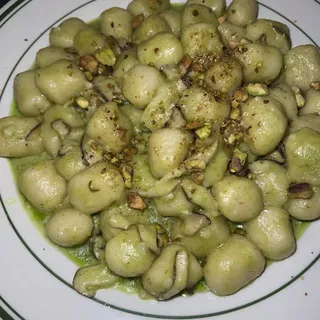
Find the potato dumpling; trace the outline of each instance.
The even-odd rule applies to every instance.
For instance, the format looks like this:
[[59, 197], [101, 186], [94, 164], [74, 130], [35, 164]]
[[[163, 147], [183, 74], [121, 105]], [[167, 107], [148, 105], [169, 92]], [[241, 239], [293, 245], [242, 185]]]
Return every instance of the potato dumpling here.
[[284, 78], [287, 83], [291, 86], [298, 86], [301, 90], [306, 91], [308, 90], [311, 83], [315, 81], [319, 81], [320, 77], [320, 53], [318, 48], [313, 45], [302, 45], [294, 48], [287, 52], [284, 58]]
[[200, 87], [193, 86], [185, 90], [184, 90], [178, 104], [179, 104], [182, 113], [187, 121], [198, 121], [201, 123], [213, 123], [216, 121], [222, 122], [229, 114], [230, 110], [230, 106], [226, 98], [222, 94], [218, 95], [214, 95], [210, 93], [206, 90]]
[[130, 42], [132, 36], [133, 30], [131, 22], [132, 18], [131, 14], [126, 10], [121, 8], [114, 7], [109, 9], [108, 9], [101, 13], [100, 17], [101, 25], [101, 31], [104, 35], [113, 37], [117, 39], [123, 39]]
[[249, 168], [254, 180], [261, 190], [262, 192], [264, 203], [268, 205], [278, 206], [280, 207], [287, 202], [288, 196], [287, 191], [289, 187], [289, 180], [286, 168], [280, 165], [273, 161], [265, 160], [258, 160], [249, 165]]
[[136, 277], [145, 273], [150, 267], [155, 257], [155, 255], [142, 240], [136, 226], [134, 226], [129, 229], [122, 231], [107, 242], [105, 250], [105, 259], [108, 266], [114, 273], [124, 277]]
[[51, 102], [43, 95], [37, 87], [35, 83], [35, 77], [36, 71], [30, 70], [18, 74], [14, 80], [14, 97], [17, 102], [19, 110], [23, 115], [28, 116], [38, 116], [42, 114], [51, 106]]
[[57, 61], [62, 59], [72, 61], [76, 60], [76, 56], [72, 54], [66, 52], [63, 48], [55, 47], [46, 47], [39, 50], [36, 55], [36, 65], [40, 68], [45, 67]]
[[138, 60], [137, 55], [135, 51], [130, 49], [128, 50], [124, 50], [117, 58], [116, 65], [115, 63], [114, 70], [114, 76], [122, 79], [127, 71], [128, 71], [135, 65], [139, 63]]
[[256, 0], [233, 0], [227, 9], [227, 18], [228, 22], [241, 27], [245, 26], [249, 23], [255, 21], [258, 13], [258, 5]]
[[279, 49], [284, 54], [290, 50], [291, 46], [290, 35], [289, 28], [285, 25], [279, 22], [271, 20], [263, 19], [257, 19], [256, 21], [247, 25], [245, 38], [253, 42], [260, 42], [263, 36], [267, 45], [273, 46]]
[[122, 177], [117, 168], [110, 164], [102, 161], [92, 166], [85, 170], [78, 173], [71, 178], [68, 184], [68, 188], [67, 189], [70, 203], [78, 210], [87, 214], [93, 214], [109, 206], [112, 202], [117, 201], [122, 197], [124, 189], [124, 182]]
[[227, 46], [231, 48], [233, 48], [238, 45], [239, 45], [240, 42], [245, 36], [246, 31], [245, 28], [238, 26], [232, 24], [227, 21], [225, 21], [217, 27], [220, 34], [222, 40], [225, 46]]
[[143, 65], [137, 64], [130, 69], [125, 75], [123, 81], [122, 88], [122, 92], [125, 97], [136, 107], [143, 110], [152, 99], [158, 87], [162, 84], [164, 80], [161, 74], [157, 69], [150, 66]]
[[295, 240], [289, 215], [287, 211], [279, 207], [267, 206], [256, 218], [244, 224], [247, 238], [258, 247], [261, 252], [266, 258], [274, 260], [281, 260], [286, 258], [293, 254], [296, 248]]
[[67, 183], [63, 178], [59, 176], [54, 166], [53, 161], [47, 161], [43, 162], [40, 162], [24, 170], [18, 179], [18, 185], [20, 190], [32, 205], [41, 212], [53, 212], [63, 201], [67, 194]]
[[74, 43], [74, 38], [75, 36], [78, 32], [79, 31], [88, 27], [86, 23], [80, 19], [76, 18], [69, 18], [61, 23], [58, 27], [52, 28], [50, 32], [49, 37], [50, 46], [54, 47], [58, 47], [65, 48], [73, 47]]
[[216, 26], [218, 26], [218, 22], [214, 13], [210, 8], [201, 4], [191, 4], [186, 6], [185, 6], [181, 16], [181, 26], [182, 28], [188, 25], [195, 23], [203, 22], [212, 24]]
[[217, 29], [217, 27], [211, 24], [203, 22], [188, 25], [182, 29], [180, 41], [181, 41], [185, 54], [189, 54], [192, 59], [203, 55], [208, 54], [213, 55], [218, 57], [222, 56], [223, 52], [222, 45]]
[[9, 116], [0, 119], [0, 157], [22, 157], [36, 155], [40, 154], [44, 151], [44, 147], [42, 143], [41, 128], [39, 120], [35, 118], [30, 117], [26, 117]]
[[41, 68], [36, 71], [35, 80], [36, 85], [41, 92], [43, 94], [51, 101], [58, 104], [64, 104], [68, 100], [74, 95], [84, 89], [86, 81], [85, 75], [81, 72], [76, 64], [70, 61], [66, 60], [60, 60], [46, 67]]
[[270, 87], [269, 90], [268, 96], [279, 101], [282, 105], [284, 107], [287, 118], [291, 121], [297, 118], [298, 110], [296, 99], [295, 95], [292, 89], [287, 85], [283, 83], [279, 83], [281, 84], [277, 84]]
[[130, 121], [128, 117], [122, 113], [120, 109], [115, 102], [110, 102], [101, 106], [94, 112], [89, 121], [86, 128], [86, 134], [91, 138], [97, 142], [98, 144], [102, 145], [105, 150], [112, 153], [116, 153], [121, 152], [126, 145], [130, 142], [132, 135], [132, 126]]
[[318, 91], [314, 89], [310, 89], [306, 92], [305, 99], [306, 99], [306, 103], [304, 107], [300, 108], [299, 113], [299, 115], [311, 114], [313, 113], [320, 114], [320, 93], [319, 89]]
[[289, 129], [289, 133], [292, 133], [299, 130], [299, 129], [304, 128], [306, 127], [311, 129], [320, 133], [320, 114], [306, 114], [296, 118], [296, 119], [291, 122]]
[[255, 245], [253, 244], [243, 236], [239, 235], [232, 235], [224, 244], [215, 249], [208, 255], [206, 264], [204, 267], [204, 275], [206, 283], [210, 290], [219, 296], [226, 296], [234, 293], [245, 286], [250, 282], [261, 275], [265, 267], [265, 259]]
[[287, 162], [288, 173], [291, 181], [299, 183], [304, 182], [317, 185], [320, 184], [320, 133], [317, 132], [309, 128], [303, 128], [289, 135], [285, 142], [285, 151]]
[[104, 46], [106, 42], [106, 37], [97, 30], [93, 28], [87, 28], [81, 30], [75, 35], [74, 40], [74, 47], [77, 51], [80, 56], [93, 53]]
[[167, 195], [160, 197], [154, 199], [157, 211], [160, 215], [168, 217], [176, 217], [174, 216], [181, 217], [185, 216], [190, 215], [195, 206], [189, 201], [181, 187], [182, 186], [178, 186], [175, 190]]
[[177, 220], [173, 223], [170, 238], [177, 243], [185, 247], [197, 258], [202, 258], [208, 255], [211, 251], [227, 241], [230, 235], [230, 230], [227, 222], [225, 218], [221, 216], [209, 219], [204, 216], [197, 214], [193, 214], [186, 217], [183, 217], [184, 221], [180, 220]]
[[209, 187], [214, 185], [218, 182], [222, 180], [226, 173], [230, 159], [230, 152], [227, 148], [221, 147], [220, 147], [217, 153], [213, 159], [208, 163], [204, 172], [204, 179], [202, 183], [204, 187]]
[[143, 14], [146, 18], [150, 15], [155, 15], [160, 13], [170, 8], [170, 1], [168, 0], [157, 1], [143, 0], [134, 0], [129, 3], [127, 9], [131, 14], [133, 16], [138, 16], [136, 15]]
[[162, 32], [157, 34], [140, 44], [137, 49], [137, 53], [140, 64], [152, 65], [159, 69], [164, 65], [171, 64], [176, 64], [182, 59], [183, 55], [183, 49], [181, 44], [179, 40], [175, 35], [171, 33]]
[[144, 20], [134, 31], [132, 40], [134, 44], [139, 44], [149, 39], [155, 35], [162, 32], [171, 32], [170, 26], [169, 25], [164, 18], [161, 17], [157, 15], [152, 15], [144, 19]]
[[267, 97], [256, 97], [251, 99], [242, 106], [242, 123], [244, 127], [244, 138], [251, 152], [257, 155], [265, 155], [274, 150], [275, 148], [280, 142], [284, 136], [287, 128], [287, 120], [284, 109], [280, 102], [270, 97], [266, 96]]
[[217, 18], [221, 16], [222, 16], [223, 13], [226, 7], [226, 1], [224, 0], [188, 0], [187, 3], [187, 5], [196, 4], [200, 4], [206, 6], [212, 10]]
[[158, 178], [162, 177], [173, 169], [177, 168], [181, 164], [188, 154], [189, 146], [191, 139], [188, 133], [178, 129], [173, 129], [165, 128], [156, 131], [152, 133], [149, 139], [149, 147], [148, 152], [150, 169], [154, 177]]
[[307, 199], [298, 199], [300, 198], [293, 199], [289, 199], [287, 203], [283, 206], [288, 211], [291, 216], [299, 220], [303, 220], [310, 221], [316, 219], [320, 217], [320, 187], [318, 186], [313, 186], [312, 188], [313, 194], [311, 198]]
[[212, 67], [207, 70], [205, 76], [205, 81], [208, 86], [215, 90], [219, 90], [226, 93], [232, 95], [237, 88], [240, 87], [243, 79], [243, 74], [242, 67], [239, 61], [235, 59], [231, 58], [222, 58], [214, 63]]
[[201, 266], [194, 256], [187, 251], [183, 246], [175, 244], [170, 244], [164, 248], [161, 253], [154, 261], [149, 269], [142, 277], [142, 284], [144, 289], [159, 300], [165, 300], [170, 298], [187, 288], [193, 288], [197, 282], [201, 279], [203, 274]]
[[165, 19], [168, 24], [169, 25], [172, 32], [178, 37], [180, 37], [181, 29], [181, 15], [180, 11], [176, 10], [172, 8], [161, 13], [160, 16]]
[[52, 214], [46, 226], [47, 235], [51, 241], [60, 246], [65, 247], [71, 247], [79, 245], [83, 243], [88, 240], [91, 235], [93, 228], [93, 223], [92, 218], [73, 208], [65, 208], [58, 210]]
[[219, 211], [230, 220], [234, 222], [244, 222], [252, 219], [258, 216], [263, 207], [263, 200], [261, 192], [258, 186], [251, 180], [247, 178], [232, 176], [228, 176], [214, 186], [214, 194], [216, 197], [218, 204]]
[[283, 57], [280, 50], [274, 47], [265, 44], [255, 43], [249, 43], [243, 45], [239, 48], [234, 49], [233, 54], [241, 63], [243, 67], [244, 77], [244, 83], [256, 82], [269, 84], [276, 79], [279, 75], [283, 65]]

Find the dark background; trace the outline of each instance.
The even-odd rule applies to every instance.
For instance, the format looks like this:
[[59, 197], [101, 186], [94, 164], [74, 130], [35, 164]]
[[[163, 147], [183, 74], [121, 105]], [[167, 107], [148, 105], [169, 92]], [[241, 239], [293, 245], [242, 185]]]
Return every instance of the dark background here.
[[6, 4], [9, 0], [0, 0], [0, 7], [1, 7]]

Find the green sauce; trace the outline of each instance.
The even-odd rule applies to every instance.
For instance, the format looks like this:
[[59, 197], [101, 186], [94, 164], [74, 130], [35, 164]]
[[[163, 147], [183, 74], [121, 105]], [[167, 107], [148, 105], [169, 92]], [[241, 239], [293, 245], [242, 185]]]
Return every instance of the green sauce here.
[[[91, 250], [89, 244], [85, 244], [74, 248], [64, 248], [56, 246], [61, 252], [79, 267], [92, 265], [98, 263]], [[35, 156], [20, 158], [14, 158], [9, 160], [11, 169], [15, 179], [17, 182], [17, 178], [22, 171], [28, 167], [38, 162], [50, 159], [50, 158], [45, 152], [39, 156]], [[35, 209], [21, 193], [20, 195], [20, 199], [31, 220], [42, 235], [46, 237], [45, 227], [48, 215], [40, 212]], [[142, 286], [140, 278], [123, 278], [123, 280], [115, 285], [115, 288], [119, 289], [128, 293], [133, 293], [137, 294]], [[172, 219], [163, 217], [157, 214], [155, 207], [151, 203], [148, 207], [150, 214], [150, 223], [156, 222], [160, 224], [170, 233], [170, 230]], [[293, 219], [292, 220], [292, 225], [296, 239], [302, 236], [309, 224], [308, 222], [303, 222]], [[209, 290], [203, 278], [199, 282], [194, 289], [194, 293], [199, 292], [205, 292]], [[22, 116], [15, 101], [12, 101], [10, 113], [13, 116]], [[94, 28], [100, 30], [100, 22], [99, 17], [89, 22], [89, 25]], [[180, 11], [183, 7], [183, 4], [172, 4], [173, 8]], [[267, 261], [267, 266], [274, 262], [272, 261]], [[34, 68], [35, 64], [31, 67]]]

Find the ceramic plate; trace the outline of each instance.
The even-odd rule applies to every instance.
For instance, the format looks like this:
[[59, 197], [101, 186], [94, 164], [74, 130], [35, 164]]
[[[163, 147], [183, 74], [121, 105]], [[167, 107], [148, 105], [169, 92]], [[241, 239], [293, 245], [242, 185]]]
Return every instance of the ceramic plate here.
[[[181, 297], [165, 302], [142, 301], [137, 296], [112, 289], [100, 291], [94, 299], [85, 298], [74, 291], [71, 284], [77, 266], [51, 244], [39, 231], [28, 215], [18, 194], [14, 183], [14, 179], [7, 160], [0, 158], [0, 187], [1, 195], [0, 218], [0, 241], [1, 245], [0, 268], [0, 316], [4, 319], [40, 320], [73, 319], [81, 320], [94, 319], [178, 319], [213, 318], [218, 320], [253, 319], [301, 319], [316, 320], [320, 318], [320, 261], [320, 221], [313, 222], [298, 241], [297, 251], [292, 257], [281, 262], [272, 264], [259, 279], [252, 284], [234, 295], [222, 298], [209, 293], [197, 294], [191, 297]], [[0, 12], [0, 71], [0, 88], [2, 89], [0, 99], [0, 117], [8, 115], [13, 95], [13, 80], [16, 74], [31, 67], [37, 50], [48, 45], [48, 36], [50, 29], [69, 17], [75, 16], [89, 22], [106, 9], [113, 6], [127, 7], [128, 0], [57, 0], [53, 1], [33, 0], [10, 1]], [[307, 43], [320, 44], [320, 2], [315, 0], [264, 0], [259, 3], [259, 16], [281, 21], [289, 26], [294, 46]]]

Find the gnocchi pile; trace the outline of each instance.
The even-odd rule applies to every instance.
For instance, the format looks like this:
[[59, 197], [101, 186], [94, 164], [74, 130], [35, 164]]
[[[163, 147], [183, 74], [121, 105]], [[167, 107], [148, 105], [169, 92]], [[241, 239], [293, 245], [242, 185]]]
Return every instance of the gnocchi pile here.
[[178, 10], [167, 0], [133, 0], [126, 9], [114, 7], [106, 10], [100, 15], [100, 29], [94, 28], [77, 18], [67, 19], [49, 33], [50, 46], [37, 51], [36, 68], [17, 74], [14, 83], [14, 97], [21, 115], [0, 118], [0, 156], [14, 158], [46, 155], [46, 160], [41, 160], [25, 169], [17, 179], [18, 188], [32, 206], [48, 215], [46, 230], [48, 238], [58, 246], [69, 248], [89, 243], [97, 263], [79, 269], [74, 278], [74, 288], [83, 295], [93, 296], [98, 289], [114, 287], [125, 278], [141, 279], [139, 293], [142, 299], [166, 300], [182, 293], [190, 292], [203, 277], [209, 290], [220, 297], [233, 294], [261, 275], [265, 268], [266, 260], [284, 260], [296, 251], [296, 241], [292, 226], [292, 218], [310, 222], [320, 216], [320, 51], [315, 45], [303, 45], [291, 48], [289, 28], [280, 22], [257, 18], [258, 6], [256, 0], [234, 0], [227, 8], [224, 0], [190, 0]]

